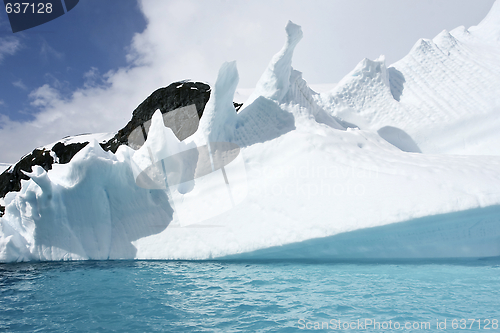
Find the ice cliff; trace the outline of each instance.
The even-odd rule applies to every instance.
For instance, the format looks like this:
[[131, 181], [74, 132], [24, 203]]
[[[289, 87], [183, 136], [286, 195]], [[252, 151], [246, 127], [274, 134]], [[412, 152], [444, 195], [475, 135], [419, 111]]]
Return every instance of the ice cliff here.
[[460, 28], [439, 34], [434, 40], [420, 40], [404, 59], [388, 67], [383, 59], [364, 60], [330, 92], [318, 94], [309, 88], [301, 73], [291, 67], [293, 52], [302, 37], [301, 27], [291, 22], [287, 23], [285, 45], [273, 58], [258, 83], [254, 93], [237, 114], [232, 102], [238, 79], [236, 62], [229, 62], [222, 65], [194, 135], [180, 139], [175, 129], [165, 128], [162, 113], [158, 112], [131, 127], [129, 134], [141, 138], [136, 145], [118, 145], [115, 153], [103, 150], [98, 141], [91, 141], [66, 164], [54, 164], [50, 170], [34, 167], [27, 180], [22, 180], [20, 192], [9, 192], [5, 197], [5, 215], [0, 218], [0, 261], [104, 259], [315, 258], [419, 258], [500, 256], [500, 152], [498, 148], [500, 67], [499, 6], [498, 0], [488, 17], [475, 28]]

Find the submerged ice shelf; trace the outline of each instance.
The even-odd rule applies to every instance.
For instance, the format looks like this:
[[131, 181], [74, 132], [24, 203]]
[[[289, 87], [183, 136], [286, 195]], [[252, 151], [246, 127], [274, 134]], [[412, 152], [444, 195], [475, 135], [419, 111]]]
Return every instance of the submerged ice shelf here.
[[[196, 133], [181, 142], [169, 128], [164, 127], [160, 113], [154, 114], [145, 144], [138, 151], [122, 144], [114, 154], [103, 150], [95, 140], [76, 154], [68, 164], [55, 165], [47, 172], [40, 167], [34, 168], [29, 181], [23, 181], [21, 192], [9, 192], [5, 198], [6, 212], [0, 219], [0, 261], [110, 259], [306, 258], [419, 258], [500, 256], [500, 158], [497, 115], [500, 110], [500, 66], [493, 60], [500, 52], [499, 1], [479, 27], [444, 32], [432, 41], [420, 40], [407, 57], [387, 68], [382, 57], [374, 61], [365, 59], [331, 91], [317, 95], [291, 65], [293, 52], [302, 37], [301, 27], [289, 22], [286, 28], [287, 38], [283, 49], [274, 56], [252, 94], [237, 114], [232, 103], [238, 82], [236, 62], [223, 63]], [[173, 168], [164, 167], [165, 159], [182, 166], [183, 173], [196, 173], [203, 150], [198, 147], [207, 147], [213, 170], [198, 178], [179, 175], [185, 182], [168, 184]], [[154, 164], [168, 178], [164, 188], [137, 187], [137, 177]], [[228, 142], [238, 148], [238, 155], [222, 168], [214, 167], [217, 142]], [[183, 158], [189, 151], [197, 153], [187, 160]]]

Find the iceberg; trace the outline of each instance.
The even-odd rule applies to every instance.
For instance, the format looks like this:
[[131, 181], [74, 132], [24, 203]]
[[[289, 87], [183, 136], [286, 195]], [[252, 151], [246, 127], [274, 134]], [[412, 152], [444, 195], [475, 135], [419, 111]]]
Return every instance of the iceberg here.
[[[383, 57], [373, 60], [365, 59], [332, 90], [319, 94], [312, 90], [300, 72], [292, 68], [293, 51], [302, 37], [301, 27], [289, 21], [286, 27], [287, 38], [283, 49], [273, 57], [253, 92], [238, 113], [232, 104], [239, 77], [236, 62], [229, 62], [222, 65], [197, 130], [192, 136], [179, 140], [171, 129], [164, 126], [160, 112], [153, 114], [148, 135], [141, 147], [119, 146], [115, 153], [104, 151], [96, 140], [91, 141], [66, 164], [54, 164], [50, 171], [35, 166], [19, 192], [9, 192], [5, 197], [6, 212], [0, 219], [0, 262], [43, 260], [168, 259], [202, 260], [206, 259], [359, 258], [435, 258], [500, 256], [500, 158], [499, 143], [500, 81], [500, 47], [498, 13], [500, 5], [497, 1], [486, 19], [475, 28], [460, 28], [442, 33], [432, 40], [419, 40], [407, 57], [388, 67]], [[150, 186], [141, 179], [145, 175], [151, 178], [159, 177], [161, 186]]]

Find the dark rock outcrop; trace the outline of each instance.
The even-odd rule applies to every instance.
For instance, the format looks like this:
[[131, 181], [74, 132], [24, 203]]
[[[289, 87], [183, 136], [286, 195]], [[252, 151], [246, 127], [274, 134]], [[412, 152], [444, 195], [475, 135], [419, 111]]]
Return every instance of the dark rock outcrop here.
[[158, 109], [163, 113], [169, 112], [179, 108], [195, 104], [200, 119], [210, 96], [210, 86], [204, 83], [198, 82], [185, 81], [183, 82], [176, 82], [171, 84], [167, 87], [156, 90], [133, 111], [132, 118], [126, 126], [120, 130], [113, 138], [103, 145], [103, 149], [111, 151], [115, 153], [119, 146], [128, 143], [128, 138], [132, 131], [147, 121], [150, 120], [154, 112]]
[[[51, 155], [51, 151], [47, 149], [35, 149], [29, 154], [23, 157], [18, 163], [4, 171], [0, 176], [0, 197], [4, 197], [8, 192], [15, 191], [20, 191], [21, 187], [21, 180], [28, 180], [31, 179], [22, 172], [33, 173], [32, 166], [37, 165], [41, 166], [46, 170], [50, 170], [54, 161], [53, 157]], [[3, 215], [5, 208], [0, 205], [0, 216]]]
[[239, 111], [243, 105], [243, 103], [241, 103], [233, 102], [233, 105], [237, 113]]
[[69, 162], [73, 157], [78, 152], [86, 146], [89, 142], [72, 143], [67, 145], [61, 142], [57, 142], [51, 149], [56, 155], [58, 160], [57, 163], [61, 164], [65, 164]]

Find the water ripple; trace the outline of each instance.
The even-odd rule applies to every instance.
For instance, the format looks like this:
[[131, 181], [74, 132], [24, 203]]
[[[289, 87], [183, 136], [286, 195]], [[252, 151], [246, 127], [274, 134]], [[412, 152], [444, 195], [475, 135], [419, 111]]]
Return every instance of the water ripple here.
[[8, 264], [0, 265], [0, 330], [12, 331], [131, 332], [158, 331], [181, 332], [281, 332], [300, 331], [301, 323], [330, 322], [336, 320], [347, 322], [368, 319], [403, 323], [429, 321], [436, 329], [436, 320], [442, 321], [465, 318], [488, 319], [500, 319], [500, 267], [497, 262], [470, 263], [387, 263], [383, 264], [351, 263], [255, 262], [117, 261], [113, 262], [95, 262]]

